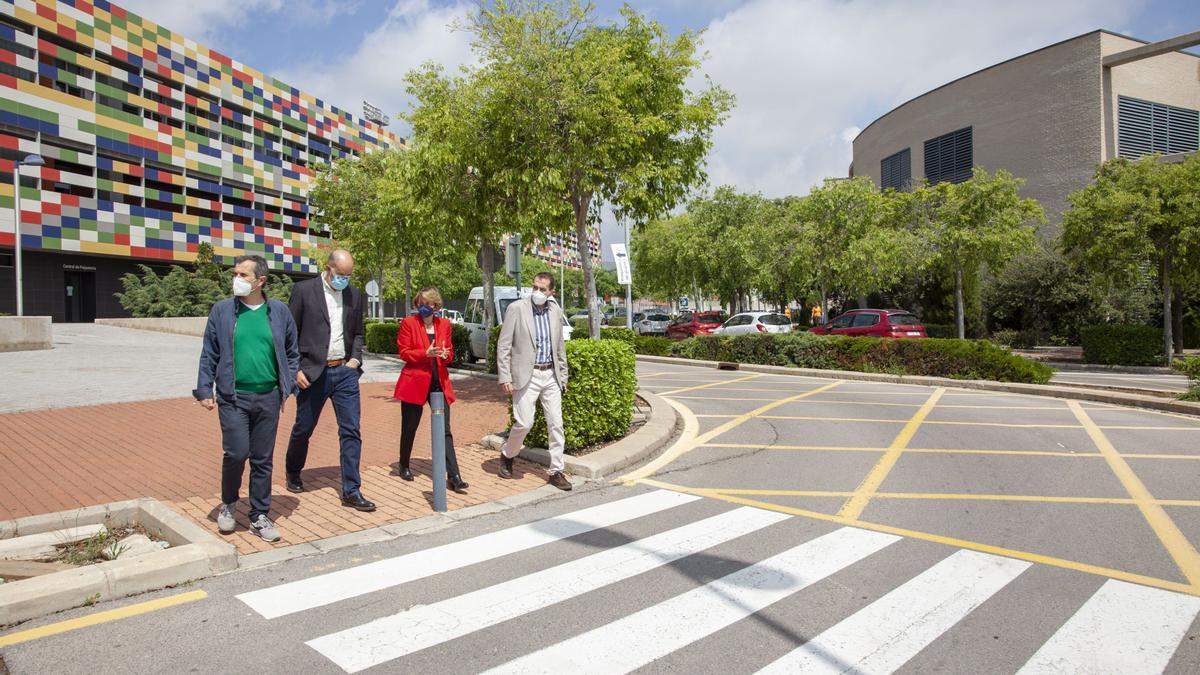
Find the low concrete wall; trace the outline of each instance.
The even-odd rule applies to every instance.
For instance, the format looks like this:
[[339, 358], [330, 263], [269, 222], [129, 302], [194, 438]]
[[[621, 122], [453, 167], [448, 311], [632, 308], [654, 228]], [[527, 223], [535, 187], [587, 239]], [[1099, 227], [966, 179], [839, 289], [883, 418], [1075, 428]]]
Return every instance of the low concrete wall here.
[[4, 316], [0, 318], [0, 352], [7, 352], [52, 349], [52, 322], [49, 316], [24, 317]]
[[207, 317], [174, 317], [170, 318], [120, 318], [96, 319], [95, 324], [106, 325], [201, 337], [205, 329]]

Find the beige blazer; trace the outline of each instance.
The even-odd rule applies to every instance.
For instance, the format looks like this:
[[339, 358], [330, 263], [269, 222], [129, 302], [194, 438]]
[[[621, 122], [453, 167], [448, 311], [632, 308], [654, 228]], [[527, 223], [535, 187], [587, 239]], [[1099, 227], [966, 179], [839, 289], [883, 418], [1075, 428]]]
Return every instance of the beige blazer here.
[[[532, 301], [527, 297], [510, 303], [505, 313], [497, 345], [498, 382], [502, 384], [511, 383], [516, 390], [528, 386], [532, 376], [536, 353]], [[566, 390], [568, 378], [568, 367], [562, 335], [562, 308], [555, 302], [549, 302], [551, 337], [551, 350], [554, 366], [552, 370], [561, 389]]]

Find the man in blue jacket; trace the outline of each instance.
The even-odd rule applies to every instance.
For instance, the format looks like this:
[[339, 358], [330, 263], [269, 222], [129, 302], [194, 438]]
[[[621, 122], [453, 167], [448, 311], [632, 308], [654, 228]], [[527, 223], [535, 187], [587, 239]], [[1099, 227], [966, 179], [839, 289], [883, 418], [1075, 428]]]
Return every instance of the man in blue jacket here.
[[251, 531], [269, 543], [279, 541], [281, 536], [269, 517], [274, 446], [280, 413], [288, 396], [295, 393], [299, 358], [296, 327], [288, 306], [278, 301], [267, 299], [264, 292], [269, 270], [264, 258], [256, 254], [236, 257], [232, 280], [233, 297], [218, 302], [211, 308], [203, 340], [195, 398], [208, 410], [217, 409], [222, 432], [222, 495], [217, 517], [218, 527], [222, 533], [232, 533], [235, 528], [234, 514], [247, 458], [250, 464], [249, 494]]

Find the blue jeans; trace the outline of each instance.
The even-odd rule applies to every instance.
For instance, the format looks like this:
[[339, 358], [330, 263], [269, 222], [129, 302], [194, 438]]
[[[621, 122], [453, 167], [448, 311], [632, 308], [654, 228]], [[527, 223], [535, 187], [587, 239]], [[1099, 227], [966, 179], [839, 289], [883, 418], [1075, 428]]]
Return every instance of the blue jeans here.
[[275, 441], [281, 406], [281, 397], [278, 388], [266, 393], [238, 392], [231, 400], [217, 396], [218, 415], [222, 431], [223, 458], [222, 463], [222, 503], [233, 504], [239, 500], [239, 494], [246, 463], [250, 462], [249, 497], [251, 522], [269, 512], [271, 503], [271, 481]]
[[295, 423], [292, 429], [286, 456], [286, 470], [288, 474], [298, 474], [304, 468], [307, 458], [310, 438], [317, 424], [326, 401], [331, 398], [339, 430], [342, 494], [347, 497], [359, 494], [361, 484], [360, 473], [361, 445], [359, 372], [355, 369], [344, 366], [329, 367], [306, 389], [299, 390]]

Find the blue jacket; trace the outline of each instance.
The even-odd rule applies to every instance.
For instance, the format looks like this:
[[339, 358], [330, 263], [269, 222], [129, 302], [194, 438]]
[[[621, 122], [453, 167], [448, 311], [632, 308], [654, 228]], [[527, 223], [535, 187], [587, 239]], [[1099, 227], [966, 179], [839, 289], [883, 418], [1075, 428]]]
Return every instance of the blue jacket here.
[[[237, 319], [236, 298], [226, 298], [214, 304], [209, 315], [203, 339], [197, 386], [192, 395], [198, 400], [212, 399], [215, 381], [216, 393], [220, 399], [230, 400], [235, 398], [234, 336]], [[297, 391], [296, 376], [299, 366], [299, 356], [296, 325], [287, 305], [276, 300], [268, 299], [269, 325], [274, 338], [279, 378], [279, 389], [285, 399]]]

